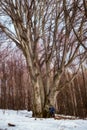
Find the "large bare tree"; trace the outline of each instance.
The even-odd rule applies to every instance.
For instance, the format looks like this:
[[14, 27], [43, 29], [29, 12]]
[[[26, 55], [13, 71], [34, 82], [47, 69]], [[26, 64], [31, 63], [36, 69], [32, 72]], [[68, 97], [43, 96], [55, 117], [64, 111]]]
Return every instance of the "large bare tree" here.
[[[83, 44], [82, 41], [85, 42], [86, 38], [87, 40], [85, 29], [85, 25], [86, 21], [79, 14], [79, 8], [77, 8], [77, 5], [82, 5], [81, 1], [80, 0], [74, 1], [75, 0], [70, 1], [66, 0], [36, 0], [38, 1], [32, 0], [1, 0], [0, 3], [0, 27], [2, 31], [3, 32], [13, 41], [14, 41], [17, 46], [21, 49], [26, 59], [27, 64], [30, 75], [32, 87], [33, 89], [33, 112], [35, 116], [43, 116], [44, 110], [48, 108], [51, 105], [55, 106], [56, 102], [56, 97], [60, 88], [59, 84], [61, 76], [66, 69], [72, 67], [72, 65], [78, 64], [79, 63], [79, 56], [83, 58], [80, 60], [84, 61], [85, 59], [84, 53], [85, 55], [86, 53], [86, 45]], [[81, 38], [78, 37], [81, 36]], [[84, 34], [83, 32], [84, 29]]]

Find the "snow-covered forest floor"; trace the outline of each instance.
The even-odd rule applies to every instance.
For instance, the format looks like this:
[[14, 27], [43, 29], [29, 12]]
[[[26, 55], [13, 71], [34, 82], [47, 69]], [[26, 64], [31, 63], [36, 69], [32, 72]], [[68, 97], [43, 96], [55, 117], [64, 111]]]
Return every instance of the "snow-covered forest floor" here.
[[[47, 119], [41, 118], [32, 118], [32, 112], [29, 112], [25, 110], [24, 111], [20, 111], [6, 110], [0, 110], [0, 130], [87, 130], [87, 120], [78, 119], [74, 120], [64, 119], [56, 120], [52, 118], [45, 118]], [[16, 126], [9, 126], [9, 124], [10, 122], [10, 125], [14, 125]]]

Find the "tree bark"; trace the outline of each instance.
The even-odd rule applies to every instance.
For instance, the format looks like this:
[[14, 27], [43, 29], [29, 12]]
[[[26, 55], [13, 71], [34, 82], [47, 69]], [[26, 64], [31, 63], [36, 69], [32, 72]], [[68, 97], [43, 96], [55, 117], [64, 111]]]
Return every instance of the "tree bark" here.
[[28, 51], [27, 53], [28, 55], [26, 61], [27, 61], [28, 69], [30, 74], [31, 82], [33, 89], [33, 115], [37, 117], [42, 117], [43, 115], [44, 100], [45, 99], [44, 94], [44, 89], [43, 80], [42, 80], [40, 72], [38, 67], [39, 67], [36, 61], [32, 61], [30, 57]]

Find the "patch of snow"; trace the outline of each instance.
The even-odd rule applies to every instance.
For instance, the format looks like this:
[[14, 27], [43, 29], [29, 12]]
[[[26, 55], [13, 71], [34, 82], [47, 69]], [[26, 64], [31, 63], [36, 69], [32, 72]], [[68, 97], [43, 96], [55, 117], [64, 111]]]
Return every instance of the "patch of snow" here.
[[[0, 130], [87, 130], [87, 120], [78, 119], [76, 120], [68, 120], [70, 119], [64, 120], [65, 119], [60, 120], [56, 120], [52, 118], [38, 118], [34, 119], [36, 118], [31, 118], [32, 116], [32, 112], [29, 112], [25, 110], [23, 111], [21, 111], [17, 110], [19, 111], [7, 110], [0, 110]], [[8, 126], [8, 123], [14, 124], [16, 126], [14, 127]]]

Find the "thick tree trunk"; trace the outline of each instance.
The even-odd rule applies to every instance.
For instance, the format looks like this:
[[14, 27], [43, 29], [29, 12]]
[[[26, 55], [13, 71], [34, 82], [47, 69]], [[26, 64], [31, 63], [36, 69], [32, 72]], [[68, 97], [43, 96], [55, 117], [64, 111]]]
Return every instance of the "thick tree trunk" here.
[[50, 107], [54, 107], [56, 111], [56, 105], [57, 101], [56, 103], [57, 100], [56, 100], [58, 92], [59, 91], [55, 91], [55, 87], [53, 86], [50, 91], [49, 95], [47, 95], [44, 109], [43, 113], [44, 115], [42, 116], [47, 117], [49, 117], [49, 109]]
[[26, 58], [27, 62], [30, 75], [31, 81], [31, 82], [33, 89], [33, 116], [40, 117], [44, 116], [43, 115], [44, 101], [45, 97], [44, 96], [44, 88], [42, 79], [41, 74], [39, 70], [39, 68], [38, 64], [34, 61], [34, 63], [32, 62], [30, 57], [28, 52], [27, 60]]
[[50, 115], [49, 110], [50, 107], [54, 107], [55, 111], [56, 109], [56, 99], [58, 92], [54, 92], [52, 91], [49, 97], [46, 98], [45, 106], [43, 112], [43, 117], [50, 117], [49, 113]]
[[59, 86], [60, 77], [62, 76], [58, 75], [56, 79], [57, 80], [55, 80], [51, 83], [50, 84], [50, 80], [51, 79], [47, 78], [46, 83], [47, 84], [46, 87], [46, 93], [44, 89], [45, 89], [45, 86], [44, 86], [42, 77], [39, 64], [38, 63], [37, 56], [35, 55], [36, 56], [31, 56], [31, 53], [30, 53], [32, 50], [29, 52], [28, 48], [26, 46], [26, 59], [30, 75], [32, 85], [33, 89], [33, 112], [34, 116], [38, 117], [42, 117], [44, 114], [44, 109], [47, 107], [48, 110], [46, 111], [49, 111], [49, 107], [51, 106], [55, 107], [56, 103], [57, 91], [56, 91], [58, 84]]
[[40, 117], [42, 117], [42, 103], [40, 91], [40, 86], [37, 78], [36, 82], [33, 83], [33, 116]]
[[58, 91], [59, 83], [61, 76], [61, 74], [60, 74], [57, 79], [58, 80], [55, 80], [51, 85], [49, 82], [50, 87], [48, 86], [46, 87], [51, 89], [49, 89], [49, 94], [45, 96], [47, 96], [46, 99], [44, 110], [45, 114], [45, 118], [47, 115], [48, 117], [49, 109], [51, 106], [55, 108], [56, 111], [57, 103], [57, 99]]

